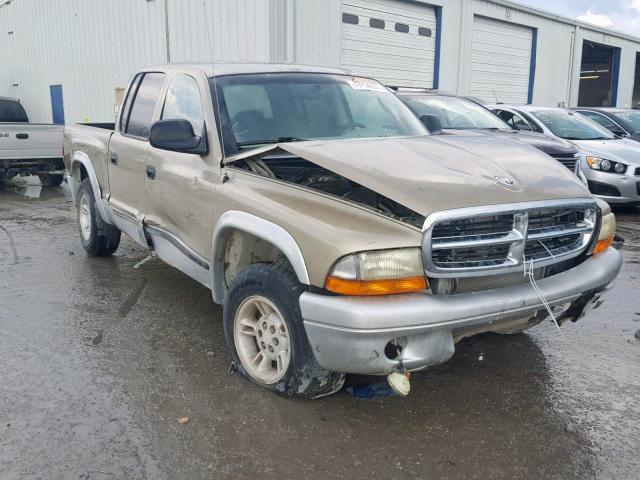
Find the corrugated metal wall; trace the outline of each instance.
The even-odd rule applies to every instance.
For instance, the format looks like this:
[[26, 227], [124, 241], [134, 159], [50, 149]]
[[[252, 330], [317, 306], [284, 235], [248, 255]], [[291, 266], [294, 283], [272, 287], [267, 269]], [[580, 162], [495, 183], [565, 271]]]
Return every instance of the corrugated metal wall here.
[[[214, 55], [217, 60], [282, 61], [333, 66], [342, 65], [341, 15], [343, 11], [342, 0], [14, 0], [0, 7], [0, 95], [20, 97], [35, 121], [51, 122], [50, 85], [62, 84], [66, 121], [107, 121], [113, 119], [115, 88], [125, 87], [131, 75], [142, 66], [173, 61], [211, 61], [207, 29], [208, 21]], [[583, 39], [621, 48], [618, 106], [631, 106], [636, 54], [640, 49], [640, 42], [559, 19], [546, 17], [533, 10], [498, 0], [416, 0], [409, 3], [441, 7], [442, 17], [439, 81], [440, 89], [465, 94], [469, 93], [474, 16], [482, 16], [533, 28], [537, 30], [537, 50], [533, 103], [552, 106], [560, 104], [575, 105], [578, 95], [580, 60]]]
[[[110, 121], [113, 117], [116, 87], [125, 87], [135, 71], [144, 66], [166, 63], [168, 54], [174, 62], [198, 61], [209, 62], [212, 56], [207, 37], [207, 18], [215, 59], [269, 61], [269, 2], [264, 0], [206, 0], [206, 8], [200, 0], [143, 0], [13, 0], [10, 4], [0, 7], [0, 94], [20, 98], [34, 122], [51, 122], [51, 112], [49, 86], [55, 84], [63, 85], [66, 122], [93, 121]], [[168, 50], [165, 7], [169, 13], [168, 19], [169, 45]]]

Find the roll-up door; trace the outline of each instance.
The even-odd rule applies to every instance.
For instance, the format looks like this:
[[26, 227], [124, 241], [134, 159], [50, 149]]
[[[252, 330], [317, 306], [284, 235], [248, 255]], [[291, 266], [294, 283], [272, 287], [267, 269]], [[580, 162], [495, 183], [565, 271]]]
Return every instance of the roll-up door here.
[[480, 98], [488, 102], [497, 102], [517, 104], [528, 104], [531, 77], [534, 30], [528, 27], [487, 18], [476, 16], [474, 20], [470, 72], [469, 95]]
[[434, 8], [406, 2], [395, 1], [343, 0], [342, 10], [341, 61], [343, 67], [359, 75], [370, 76], [388, 85], [432, 88], [433, 84], [436, 53], [436, 13]]

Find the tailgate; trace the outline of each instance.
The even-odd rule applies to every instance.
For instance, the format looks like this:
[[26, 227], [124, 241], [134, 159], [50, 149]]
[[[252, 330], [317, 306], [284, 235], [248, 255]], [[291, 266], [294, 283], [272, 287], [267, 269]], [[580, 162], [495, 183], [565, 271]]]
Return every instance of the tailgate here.
[[60, 125], [40, 124], [34, 124], [0, 123], [0, 159], [24, 159], [47, 158], [62, 158], [63, 140], [63, 132], [64, 126]]

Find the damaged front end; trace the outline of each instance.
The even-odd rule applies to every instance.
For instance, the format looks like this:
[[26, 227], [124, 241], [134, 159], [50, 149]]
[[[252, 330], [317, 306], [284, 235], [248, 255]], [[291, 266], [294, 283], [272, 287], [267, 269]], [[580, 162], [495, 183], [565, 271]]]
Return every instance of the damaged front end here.
[[230, 164], [235, 168], [242, 169], [264, 177], [292, 184], [329, 195], [371, 210], [379, 214], [419, 229], [423, 226], [425, 217], [417, 213], [395, 201], [340, 174], [328, 169], [289, 151], [286, 145], [279, 145], [254, 150], [227, 158], [225, 163]]

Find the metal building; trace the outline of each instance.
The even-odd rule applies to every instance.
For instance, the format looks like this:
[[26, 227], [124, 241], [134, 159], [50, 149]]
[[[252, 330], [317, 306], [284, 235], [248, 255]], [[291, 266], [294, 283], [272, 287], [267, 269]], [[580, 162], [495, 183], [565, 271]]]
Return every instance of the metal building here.
[[549, 106], [573, 106], [579, 104], [629, 106], [640, 101], [640, 39], [503, 0], [53, 0], [0, 0], [0, 95], [20, 98], [34, 121], [51, 122], [111, 121], [121, 98], [122, 90], [136, 69], [152, 64], [193, 61], [281, 61], [342, 67], [357, 74], [372, 76], [390, 85], [429, 87], [475, 96], [491, 102], [530, 103]]

